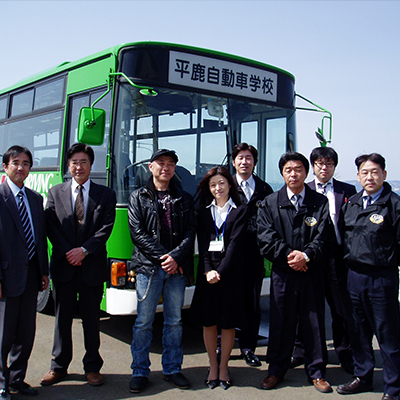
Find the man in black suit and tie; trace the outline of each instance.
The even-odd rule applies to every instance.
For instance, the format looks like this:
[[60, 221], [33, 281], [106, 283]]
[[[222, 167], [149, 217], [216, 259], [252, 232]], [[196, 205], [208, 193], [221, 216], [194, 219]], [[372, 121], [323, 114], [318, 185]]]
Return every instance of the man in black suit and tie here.
[[72, 180], [55, 186], [49, 190], [46, 211], [47, 234], [53, 246], [50, 268], [53, 283], [56, 317], [53, 350], [53, 358], [50, 371], [41, 379], [42, 386], [52, 385], [66, 376], [68, 367], [72, 359], [72, 336], [71, 329], [78, 296], [79, 296], [78, 306], [83, 325], [86, 354], [83, 359], [83, 367], [89, 384], [96, 386], [103, 384], [104, 379], [100, 372], [103, 362], [99, 352], [100, 343], [99, 324], [100, 303], [102, 299], [104, 281], [108, 280], [108, 271], [106, 243], [111, 233], [115, 218], [116, 195], [113, 190], [95, 183], [89, 179], [94, 159], [93, 149], [85, 144], [77, 143], [68, 148], [66, 156]]
[[37, 391], [24, 381], [26, 374], [28, 361], [33, 346], [36, 326], [36, 308], [38, 291], [46, 289], [49, 283], [48, 274], [48, 266], [47, 243], [45, 229], [45, 221], [42, 196], [24, 186], [24, 182], [28, 175], [32, 164], [32, 154], [27, 148], [19, 146], [11, 146], [3, 156], [3, 167], [7, 175], [6, 181], [0, 185], [0, 352], [0, 399], [11, 399], [10, 391], [31, 396], [37, 395]]
[[258, 205], [265, 197], [273, 192], [271, 187], [254, 174], [254, 169], [257, 163], [258, 157], [258, 152], [256, 148], [246, 143], [240, 143], [235, 145], [232, 151], [232, 162], [236, 172], [234, 179], [238, 187], [238, 192], [243, 203], [248, 205], [250, 217], [245, 240], [246, 258], [248, 262], [244, 271], [243, 281], [245, 298], [245, 308], [248, 321], [248, 329], [240, 331], [239, 342], [241, 351], [241, 355], [249, 366], [262, 366], [258, 358], [254, 353], [257, 345], [258, 335], [261, 317], [260, 297], [263, 280], [265, 274], [264, 259], [260, 252], [257, 242], [257, 226], [256, 222]]
[[[337, 180], [333, 178], [336, 166], [338, 165], [338, 155], [334, 149], [329, 147], [318, 147], [313, 149], [310, 155], [310, 161], [313, 168], [315, 179], [307, 184], [309, 187], [326, 196], [329, 203], [330, 216], [334, 226], [338, 247], [333, 256], [326, 260], [324, 271], [325, 291], [325, 296], [330, 307], [332, 318], [332, 330], [334, 347], [340, 363], [344, 370], [352, 374], [353, 370], [352, 352], [350, 347], [349, 332], [349, 318], [347, 315], [348, 304], [346, 304], [346, 284], [347, 276], [342, 253], [339, 249], [342, 242], [341, 235], [338, 228], [338, 224], [342, 207], [352, 195], [356, 194], [356, 190], [355, 186]], [[298, 342], [293, 353], [292, 366], [296, 366], [302, 363], [304, 355], [304, 351]], [[301, 332], [299, 332], [299, 339], [301, 342]]]

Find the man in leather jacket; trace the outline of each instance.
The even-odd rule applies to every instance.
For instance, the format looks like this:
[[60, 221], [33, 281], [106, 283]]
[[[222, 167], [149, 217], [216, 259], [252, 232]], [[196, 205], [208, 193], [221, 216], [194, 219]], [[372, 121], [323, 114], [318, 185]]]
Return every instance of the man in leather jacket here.
[[183, 358], [181, 310], [183, 305], [187, 277], [193, 273], [193, 248], [195, 233], [194, 203], [192, 196], [178, 187], [172, 179], [174, 175], [178, 158], [174, 150], [160, 149], [153, 154], [148, 167], [152, 175], [147, 185], [133, 192], [129, 200], [128, 211], [129, 229], [134, 246], [131, 267], [137, 273], [136, 286], [138, 303], [137, 310], [138, 314], [133, 329], [133, 340], [131, 345], [133, 374], [130, 384], [130, 391], [134, 393], [142, 392], [146, 387], [150, 370], [149, 350], [152, 339], [152, 327], [156, 310], [161, 295], [162, 296], [164, 317], [162, 365], [165, 380], [182, 389], [190, 388], [190, 384], [181, 372]]

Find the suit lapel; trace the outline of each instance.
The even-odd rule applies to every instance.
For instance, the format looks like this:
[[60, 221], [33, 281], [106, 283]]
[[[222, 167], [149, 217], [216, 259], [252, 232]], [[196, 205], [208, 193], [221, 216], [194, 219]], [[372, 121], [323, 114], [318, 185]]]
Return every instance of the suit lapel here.
[[68, 218], [68, 220], [71, 226], [72, 231], [75, 232], [75, 224], [74, 209], [72, 203], [71, 185], [72, 183], [70, 180], [69, 182], [65, 182], [61, 188], [61, 192], [60, 194], [62, 201], [61, 201], [63, 209], [65, 214]]
[[4, 191], [3, 193], [4, 201], [6, 205], [9, 210], [13, 220], [17, 228], [17, 230], [23, 239], [25, 240], [25, 235], [22, 224], [21, 219], [18, 208], [16, 202], [15, 197], [12, 192], [8, 184], [5, 182], [2, 186]]
[[99, 186], [92, 181], [90, 183], [90, 188], [88, 197], [87, 208], [85, 212], [83, 233], [84, 232], [88, 225], [88, 221], [92, 221], [92, 217], [95, 209], [97, 205], [101, 202], [100, 195], [98, 188], [98, 187]]
[[334, 179], [333, 180], [334, 190], [335, 202], [336, 216], [337, 222], [339, 218], [339, 215], [341, 211], [342, 204], [344, 204], [344, 200], [345, 196], [344, 187], [338, 182]]

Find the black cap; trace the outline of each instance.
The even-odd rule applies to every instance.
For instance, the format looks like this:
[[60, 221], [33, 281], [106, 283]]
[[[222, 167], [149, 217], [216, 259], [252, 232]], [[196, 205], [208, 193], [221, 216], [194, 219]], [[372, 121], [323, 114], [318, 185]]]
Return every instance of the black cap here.
[[175, 164], [178, 162], [178, 157], [175, 152], [174, 150], [162, 149], [160, 149], [153, 153], [153, 154], [150, 160], [151, 163], [163, 155], [171, 157], [174, 160]]

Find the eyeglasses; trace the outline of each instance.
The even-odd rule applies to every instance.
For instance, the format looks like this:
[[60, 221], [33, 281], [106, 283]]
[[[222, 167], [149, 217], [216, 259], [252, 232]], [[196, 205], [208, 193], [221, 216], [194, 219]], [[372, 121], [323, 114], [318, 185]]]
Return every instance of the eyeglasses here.
[[320, 169], [322, 169], [325, 165], [327, 168], [331, 168], [335, 166], [335, 163], [331, 162], [320, 162], [318, 161], [313, 164], [315, 165]]
[[78, 165], [84, 167], [89, 164], [89, 161], [84, 159], [82, 160], [72, 160], [69, 162], [69, 166], [70, 165], [74, 167], [77, 167]]
[[31, 165], [31, 163], [27, 162], [20, 162], [22, 163], [15, 161], [13, 161], [8, 164], [17, 169], [20, 167], [24, 168], [22, 169], [29, 168]]

